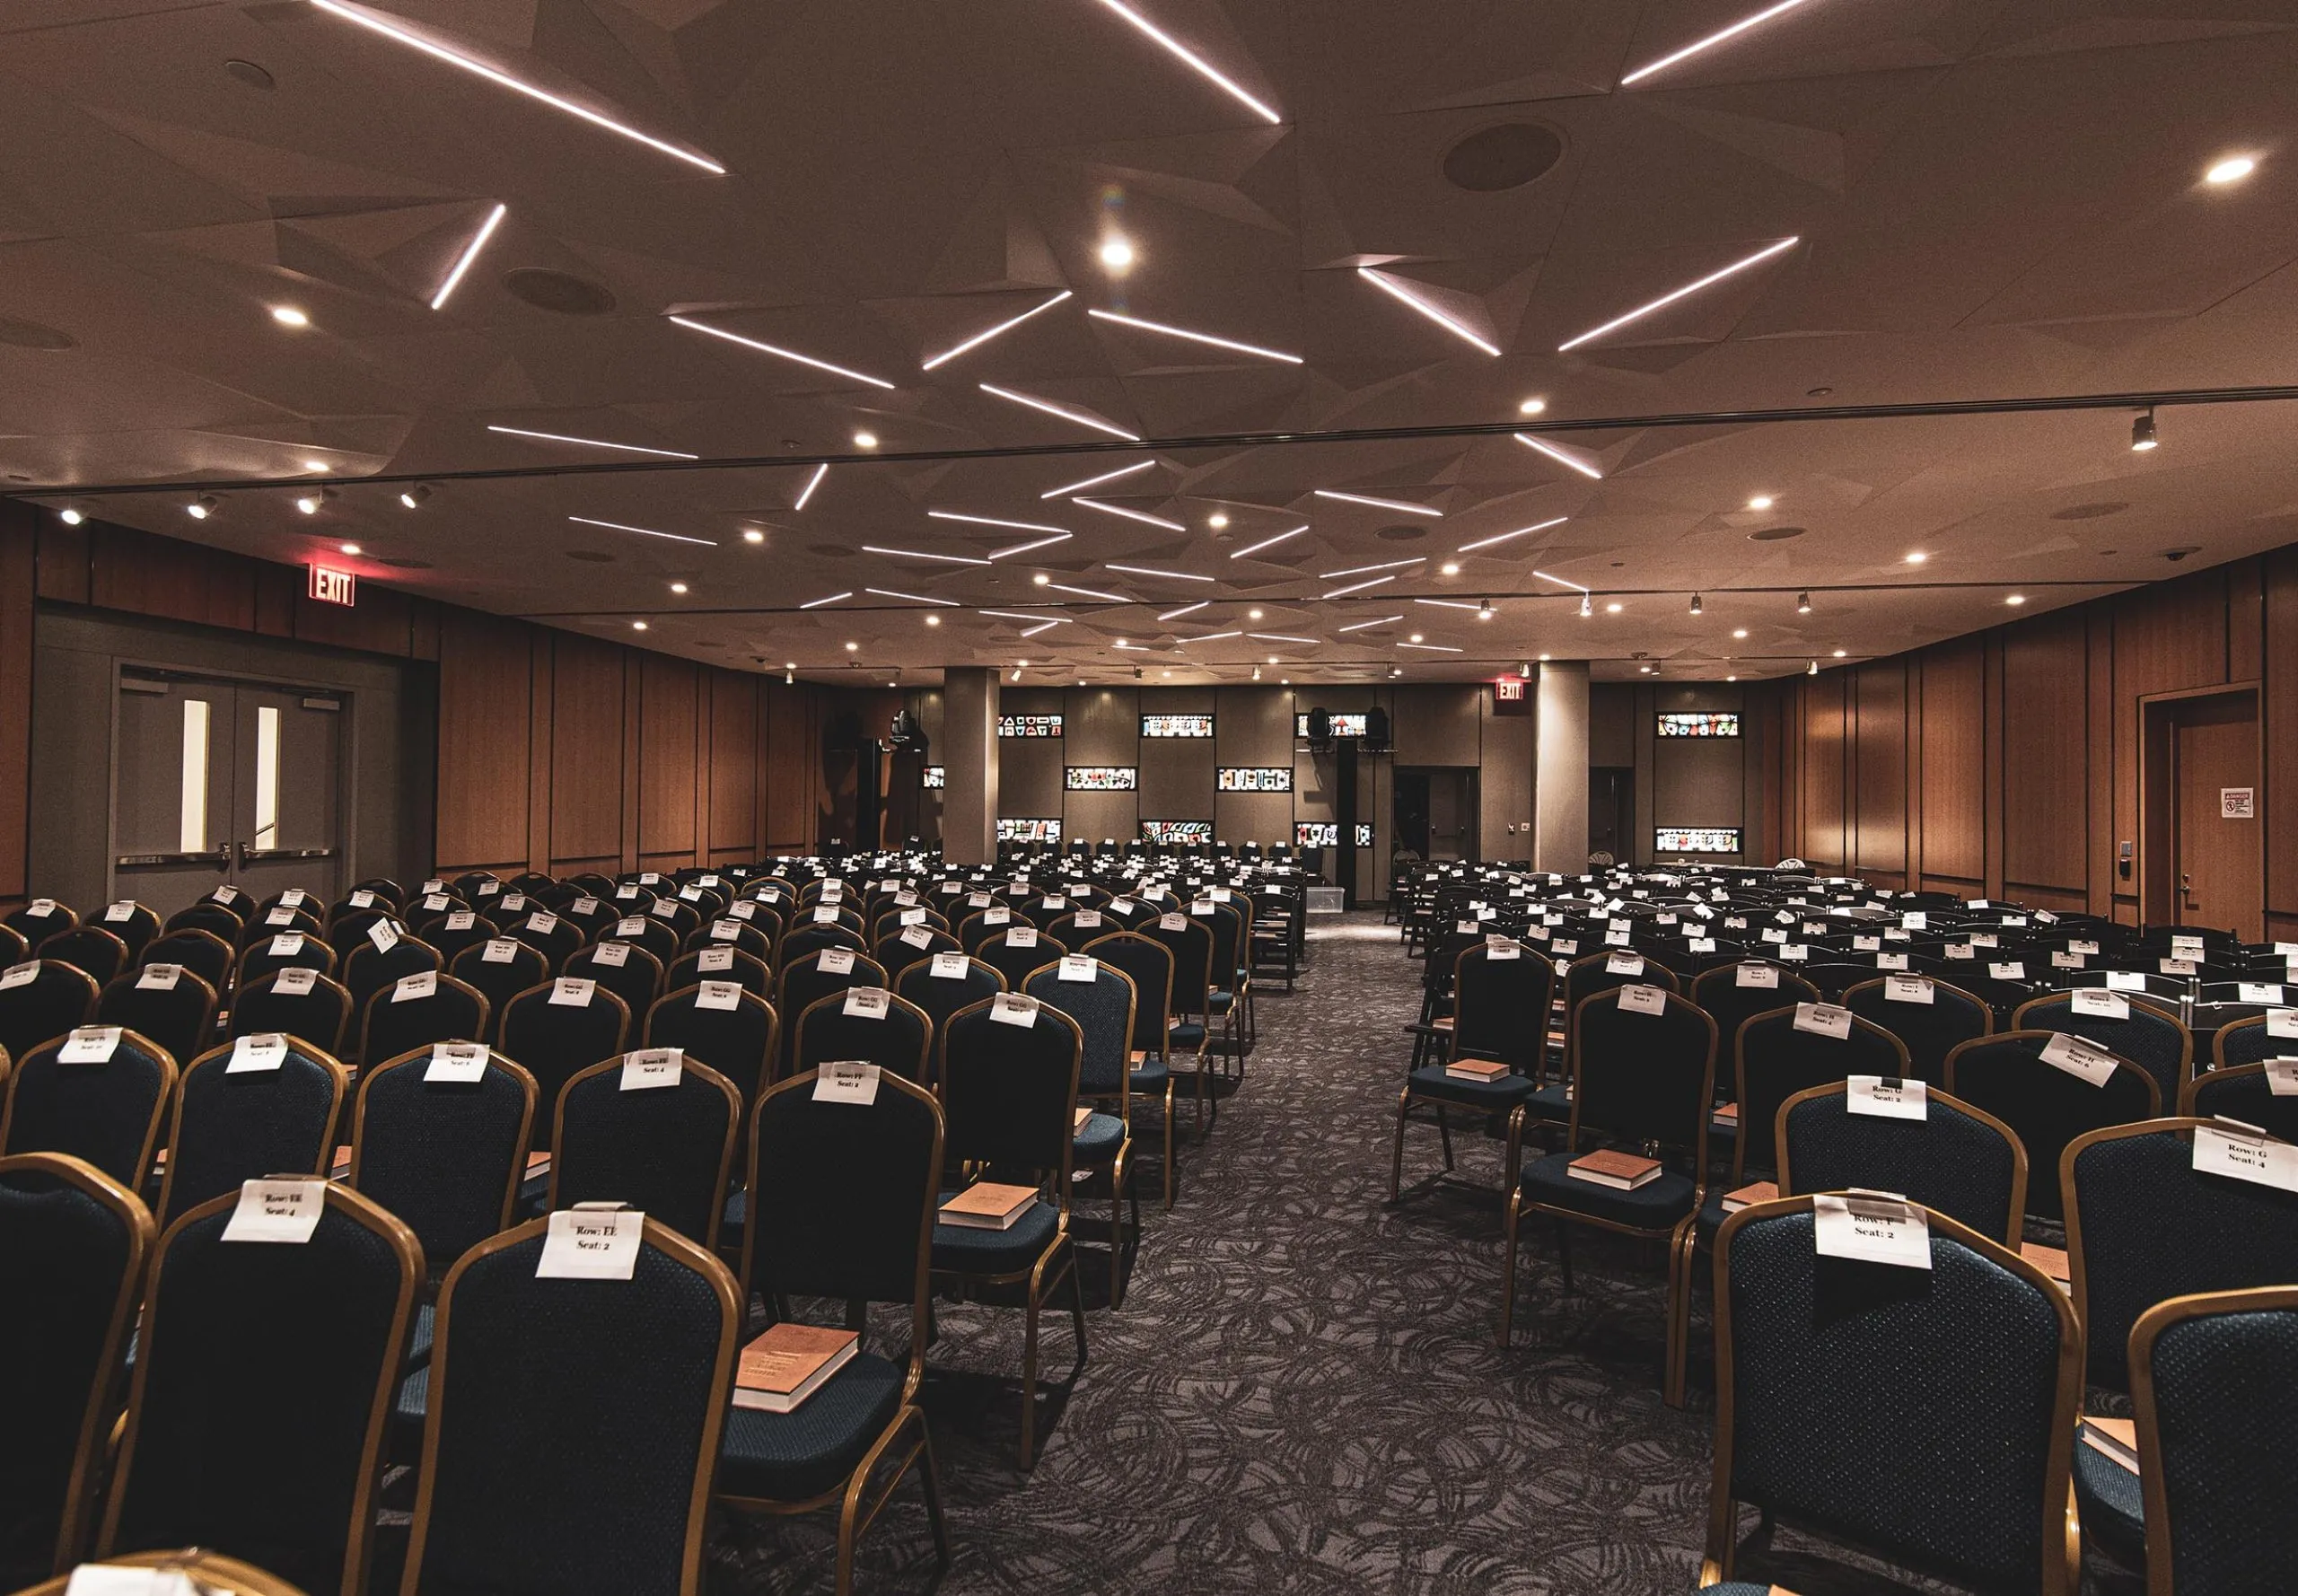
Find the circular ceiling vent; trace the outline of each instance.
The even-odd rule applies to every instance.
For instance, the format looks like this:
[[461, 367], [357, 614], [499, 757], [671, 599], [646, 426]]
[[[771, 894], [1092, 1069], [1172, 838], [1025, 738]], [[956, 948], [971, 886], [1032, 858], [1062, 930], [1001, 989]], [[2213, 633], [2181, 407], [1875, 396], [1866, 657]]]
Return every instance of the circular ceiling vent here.
[[565, 551], [566, 557], [583, 562], [600, 564], [613, 563], [615, 556], [605, 552], [593, 550], [570, 549]]
[[411, 557], [381, 557], [380, 563], [391, 567], [410, 570], [428, 570], [435, 568], [433, 562]]
[[2083, 504], [2066, 507], [2052, 513], [2051, 519], [2061, 521], [2081, 521], [2101, 518], [2117, 513], [2129, 507], [2127, 502], [2109, 502]]
[[853, 557], [856, 551], [851, 547], [831, 543], [820, 543], [809, 546], [809, 552], [821, 557], [838, 559]]
[[229, 58], [224, 64], [224, 70], [237, 82], [245, 86], [264, 91], [270, 91], [276, 88], [276, 79], [269, 71], [259, 64], [241, 58]]
[[52, 351], [71, 349], [77, 346], [77, 339], [62, 330], [28, 320], [0, 317], [0, 344], [29, 349]]
[[1503, 191], [1528, 184], [1552, 170], [1564, 150], [1560, 135], [1544, 124], [1511, 121], [1486, 127], [1461, 137], [1446, 153], [1441, 163], [1444, 177], [1457, 188], [1477, 194]]
[[590, 316], [608, 314], [616, 309], [617, 300], [606, 286], [550, 267], [516, 267], [503, 274], [502, 285], [513, 296], [535, 307], [559, 314]]
[[1790, 539], [1803, 535], [1808, 529], [1799, 526], [1776, 526], [1758, 531], [1750, 534], [1750, 540], [1769, 542]]
[[1426, 536], [1426, 527], [1417, 524], [1399, 523], [1379, 528], [1374, 534], [1379, 539], [1395, 542], [1417, 540]]

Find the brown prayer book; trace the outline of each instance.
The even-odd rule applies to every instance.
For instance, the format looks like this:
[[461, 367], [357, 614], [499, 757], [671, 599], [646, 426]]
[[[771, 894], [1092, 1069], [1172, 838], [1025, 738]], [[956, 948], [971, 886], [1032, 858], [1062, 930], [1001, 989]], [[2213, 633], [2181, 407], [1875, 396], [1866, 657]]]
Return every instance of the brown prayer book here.
[[2086, 1416], [2082, 1419], [2080, 1426], [2083, 1440], [2093, 1449], [2135, 1474], [2141, 1471], [2134, 1421], [2129, 1419]]
[[1079, 1106], [1074, 1110], [1073, 1127], [1074, 1132], [1081, 1132], [1094, 1111], [1090, 1106]]
[[1455, 1027], [1455, 1016], [1438, 1016], [1431, 1022], [1432, 1028], [1442, 1030], [1450, 1030]]
[[735, 1407], [780, 1413], [792, 1412], [859, 1351], [857, 1333], [785, 1322], [773, 1327], [743, 1347], [739, 1359], [732, 1400]]
[[2039, 1267], [2055, 1281], [2064, 1285], [2071, 1283], [2071, 1268], [2068, 1255], [2065, 1250], [2031, 1242], [2022, 1241], [2021, 1253], [2025, 1259]]
[[1450, 1061], [1445, 1067], [1446, 1075], [1487, 1083], [1504, 1078], [1509, 1073], [1508, 1066], [1503, 1062], [1469, 1058]]
[[1739, 1122], [1739, 1105], [1735, 1102], [1722, 1104], [1713, 1111], [1713, 1124], [1717, 1127], [1736, 1128]]
[[1635, 1189], [1658, 1177], [1662, 1169], [1658, 1160], [1613, 1150], [1602, 1150], [1576, 1157], [1567, 1167], [1570, 1177], [1618, 1189]]
[[943, 1222], [959, 1226], [1002, 1231], [1011, 1228], [1035, 1201], [1039, 1194], [1034, 1187], [984, 1181], [976, 1183], [942, 1205], [940, 1213]]
[[329, 1178], [338, 1180], [347, 1179], [352, 1162], [353, 1150], [349, 1144], [339, 1144], [334, 1148], [330, 1164]]
[[1723, 1211], [1727, 1215], [1754, 1204], [1776, 1199], [1779, 1195], [1776, 1182], [1758, 1180], [1724, 1195], [1721, 1205]]
[[526, 1178], [531, 1179], [548, 1174], [551, 1167], [551, 1153], [548, 1151], [531, 1153], [528, 1155], [524, 1174]]

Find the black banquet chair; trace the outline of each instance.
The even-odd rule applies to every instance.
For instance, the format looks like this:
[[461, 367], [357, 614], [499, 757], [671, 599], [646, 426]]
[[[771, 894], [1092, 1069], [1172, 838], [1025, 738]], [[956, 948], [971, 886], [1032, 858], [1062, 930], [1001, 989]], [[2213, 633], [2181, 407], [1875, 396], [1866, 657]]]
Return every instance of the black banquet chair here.
[[526, 1163], [531, 1129], [537, 1109], [538, 1087], [530, 1073], [499, 1054], [488, 1053], [483, 1069], [432, 1072], [434, 1051], [426, 1048], [373, 1065], [361, 1074], [355, 1102], [348, 1183], [407, 1222], [417, 1237], [434, 1278], [472, 1245], [509, 1226]]
[[574, 1074], [596, 1063], [622, 1054], [631, 1030], [629, 1012], [618, 995], [585, 978], [563, 978], [522, 992], [505, 1007], [499, 1029], [499, 1051], [520, 1064], [535, 1079], [540, 1094], [532, 1143], [537, 1152], [547, 1148], [559, 1093]]
[[639, 1210], [715, 1253], [741, 1127], [742, 1098], [732, 1081], [698, 1061], [662, 1049], [630, 1053], [577, 1072], [558, 1097], [547, 1207], [555, 1210], [588, 1203], [618, 1202]]
[[146, 1036], [178, 1059], [189, 1059], [204, 1050], [212, 1039], [218, 997], [214, 988], [187, 966], [147, 965], [118, 977], [101, 990], [95, 1018], [97, 1023], [123, 1026]]
[[100, 997], [100, 986], [86, 972], [68, 964], [38, 960], [13, 966], [0, 975], [0, 1051], [19, 1061], [40, 1045], [92, 1020]]
[[532, 1221], [475, 1246], [450, 1271], [439, 1301], [433, 1360], [408, 1381], [421, 1387], [427, 1411], [404, 1592], [550, 1592], [552, 1596], [693, 1596], [700, 1590], [706, 1516], [743, 1317], [738, 1285], [721, 1262], [665, 1224], [645, 1219], [628, 1280], [538, 1277], [546, 1236], [557, 1216]]
[[152, 1217], [132, 1190], [82, 1161], [58, 1154], [33, 1153], [0, 1159], [0, 1297], [20, 1310], [0, 1315], [0, 1411], [7, 1415], [8, 1443], [0, 1449], [0, 1585], [15, 1590], [70, 1568], [84, 1553], [99, 1490], [109, 1423], [117, 1407], [117, 1377], [155, 1233]]
[[230, 1234], [243, 1195], [234, 1191], [190, 1210], [164, 1234], [153, 1265], [118, 1466], [97, 1555], [197, 1546], [268, 1568], [308, 1592], [357, 1592], [365, 1583], [389, 1399], [408, 1339], [422, 1272], [421, 1250], [408, 1228], [364, 1196], [317, 1177], [307, 1183], [320, 1209], [311, 1233], [299, 1244], [250, 1242]]
[[248, 1036], [209, 1050], [185, 1065], [177, 1083], [167, 1143], [169, 1153], [155, 1219], [163, 1229], [192, 1207], [240, 1188], [244, 1181], [278, 1173], [327, 1174], [334, 1153], [334, 1136], [348, 1086], [349, 1072], [340, 1062], [306, 1043], [284, 1036]]
[[2136, 1065], [2108, 1052], [2112, 1069], [2099, 1084], [2044, 1060], [2042, 1054], [2057, 1033], [2012, 1030], [1963, 1043], [1948, 1054], [1944, 1088], [1960, 1101], [1984, 1110], [2011, 1127], [2027, 1152], [2031, 1169], [2043, 1176], [2029, 1181], [2028, 1207], [2031, 1216], [2053, 1222], [2061, 1219], [2061, 1182], [2042, 1172], [2057, 1170], [2062, 1153], [2082, 1135], [2103, 1127], [2154, 1119], [2162, 1107], [2154, 1079]]
[[282, 970], [238, 993], [231, 1008], [230, 1035], [279, 1033], [294, 1036], [336, 1057], [342, 1057], [352, 1013], [350, 994], [339, 983], [310, 970]]
[[[15, 1061], [0, 1115], [0, 1156], [35, 1152], [57, 1152], [84, 1160], [118, 1182], [137, 1190], [152, 1164], [159, 1133], [179, 1074], [175, 1062], [166, 1052], [131, 1030], [83, 1027], [35, 1048]], [[61, 1055], [78, 1041], [104, 1056], [64, 1063]]]

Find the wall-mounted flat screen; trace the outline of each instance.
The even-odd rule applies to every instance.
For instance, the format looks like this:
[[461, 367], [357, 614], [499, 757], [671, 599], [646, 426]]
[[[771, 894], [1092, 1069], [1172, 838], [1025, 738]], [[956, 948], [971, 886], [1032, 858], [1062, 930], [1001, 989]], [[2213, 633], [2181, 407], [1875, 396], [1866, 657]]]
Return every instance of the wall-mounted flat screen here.
[[1371, 823], [1359, 822], [1356, 827], [1356, 846], [1360, 848], [1370, 848], [1373, 843], [1373, 829]]
[[1217, 790], [1222, 792], [1284, 794], [1292, 792], [1294, 772], [1290, 767], [1220, 767], [1217, 772]]
[[1062, 836], [1062, 821], [1057, 818], [1001, 818], [996, 821], [998, 841], [1058, 843]]
[[1138, 771], [1136, 767], [1066, 767], [1065, 789], [1074, 792], [1108, 792], [1137, 790], [1138, 785]]
[[1140, 822], [1142, 837], [1150, 842], [1173, 845], [1210, 844], [1213, 840], [1213, 826], [1210, 820], [1145, 820]]
[[1206, 714], [1144, 714], [1141, 717], [1140, 735], [1145, 739], [1209, 739], [1215, 735], [1213, 715]]
[[1064, 716], [1060, 714], [1021, 715], [999, 715], [998, 734], [1001, 738], [1062, 738], [1064, 734]]
[[1657, 715], [1657, 735], [1662, 738], [1737, 738], [1741, 736], [1741, 715], [1736, 712], [1663, 712]]
[[926, 789], [946, 789], [946, 767], [940, 765], [931, 765], [925, 767], [922, 785]]
[[[1363, 737], [1365, 733], [1366, 715], [1361, 712], [1334, 712], [1329, 715], [1331, 737]], [[1310, 735], [1309, 715], [1296, 713], [1296, 737], [1305, 738]]]
[[1663, 854], [1738, 854], [1741, 852], [1741, 833], [1739, 828], [1662, 828], [1656, 831], [1655, 850]]
[[1302, 848], [1335, 846], [1338, 843], [1338, 827], [1336, 823], [1301, 821], [1295, 823], [1295, 846]]

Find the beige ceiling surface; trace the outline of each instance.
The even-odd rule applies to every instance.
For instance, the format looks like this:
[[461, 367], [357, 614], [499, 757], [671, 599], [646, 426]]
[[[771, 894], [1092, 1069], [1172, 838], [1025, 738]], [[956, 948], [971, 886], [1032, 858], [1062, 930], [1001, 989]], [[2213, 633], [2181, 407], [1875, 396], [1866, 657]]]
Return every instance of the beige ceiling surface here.
[[[723, 662], [921, 680], [943, 663], [1030, 664], [1024, 677], [1475, 676], [1547, 653], [1673, 676], [1766, 674], [1908, 646], [2041, 608], [2298, 537], [2287, 405], [2166, 408], [2158, 451], [2133, 453], [2128, 410], [1550, 433], [1594, 478], [1504, 435], [1031, 454], [1035, 446], [1505, 422], [1538, 396], [1546, 420], [2285, 383], [2298, 352], [2298, 6], [2286, 0], [1813, 0], [1645, 79], [1621, 78], [1764, 7], [1754, 0], [1497, 4], [1480, 0], [1126, 0], [1236, 85], [1225, 92], [1097, 0], [859, 6], [820, 0], [406, 0], [355, 17], [346, 5], [21, 0], [0, 13], [0, 466], [42, 501], [278, 559], [329, 554], [380, 581]], [[661, 460], [636, 450], [794, 462], [738, 469], [436, 481], [416, 511], [360, 477]], [[1446, 175], [1456, 143], [1510, 125], [1555, 158], [1530, 181], [1476, 193]], [[71, 500], [69, 485], [208, 481], [219, 513], [195, 522], [184, 492]], [[480, 64], [656, 141], [645, 144], [443, 61], [410, 39]], [[1566, 351], [1558, 346], [1774, 245], [1738, 274]], [[338, 485], [316, 514], [233, 482], [282, 477]], [[997, 450], [996, 459], [840, 460], [864, 431], [883, 453]], [[499, 205], [504, 216], [443, 306], [431, 301]], [[1252, 346], [1212, 346], [1088, 314], [1097, 309]], [[2259, 162], [2244, 181], [2212, 186], [2203, 171], [2233, 153]], [[926, 369], [937, 355], [1066, 293], [1031, 319]], [[1081, 501], [1051, 489], [1146, 461]], [[488, 430], [494, 426], [636, 446], [620, 452]], [[1319, 496], [1319, 488], [1422, 506], [1415, 513]]]

